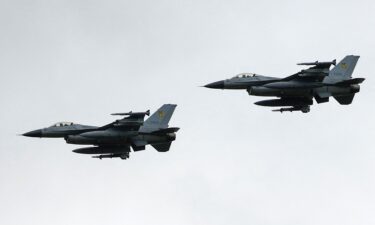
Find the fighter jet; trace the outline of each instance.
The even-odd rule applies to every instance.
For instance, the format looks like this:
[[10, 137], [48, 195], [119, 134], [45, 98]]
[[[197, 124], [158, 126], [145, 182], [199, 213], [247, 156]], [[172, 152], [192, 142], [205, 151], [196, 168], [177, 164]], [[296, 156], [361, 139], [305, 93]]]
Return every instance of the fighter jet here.
[[[211, 83], [204, 86], [204, 87], [216, 89], [246, 89], [249, 95], [273, 97], [277, 97], [277, 99], [272, 99], [255, 102], [255, 105], [277, 107], [283, 107], [273, 111], [283, 112], [286, 111], [301, 111], [306, 114], [310, 111], [310, 107], [313, 103], [314, 98], [318, 104], [328, 102], [330, 97], [334, 97], [339, 104], [343, 105], [347, 105], [351, 104], [355, 94], [361, 90], [359, 84], [366, 80], [363, 78], [352, 78], [352, 73], [360, 56], [348, 55], [336, 65], [336, 60], [329, 62], [315, 62], [299, 63], [296, 65], [307, 66], [311, 66], [285, 78], [280, 78], [260, 75], [251, 73], [242, 73], [232, 78]], [[335, 66], [330, 70], [331, 65]]]
[[153, 146], [158, 152], [165, 152], [169, 151], [171, 144], [176, 138], [176, 132], [180, 129], [176, 127], [169, 127], [168, 124], [177, 105], [169, 104], [165, 104], [160, 108], [144, 122], [144, 117], [150, 115], [150, 111], [141, 112], [114, 113], [110, 115], [121, 116], [126, 116], [122, 118], [111, 123], [100, 127], [77, 124], [69, 122], [63, 122], [57, 123], [49, 127], [28, 132], [22, 135], [29, 137], [64, 138], [67, 144], [92, 145], [92, 146], [73, 150], [73, 152], [83, 154], [95, 154], [94, 158], [111, 158], [118, 157], [122, 159], [128, 159], [131, 148], [135, 151], [145, 150], [145, 146], [149, 144]]

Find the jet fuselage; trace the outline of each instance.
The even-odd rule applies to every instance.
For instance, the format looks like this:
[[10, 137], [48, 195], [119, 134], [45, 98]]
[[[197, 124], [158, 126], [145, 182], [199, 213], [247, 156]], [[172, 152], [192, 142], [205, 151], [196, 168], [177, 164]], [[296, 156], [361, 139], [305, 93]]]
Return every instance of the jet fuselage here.
[[168, 124], [176, 107], [174, 104], [165, 104], [153, 114], [144, 122], [145, 115], [150, 115], [150, 111], [142, 112], [116, 113], [111, 115], [127, 116], [124, 118], [100, 127], [74, 124], [70, 122], [61, 122], [49, 127], [27, 132], [22, 136], [35, 137], [64, 138], [66, 142], [70, 144], [87, 145], [94, 145], [92, 146], [73, 150], [73, 152], [84, 154], [108, 154], [104, 155], [94, 156], [94, 158], [106, 158], [119, 157], [123, 159], [129, 158], [130, 146], [135, 151], [144, 150], [146, 145], [152, 145], [157, 151], [162, 152], [169, 151], [171, 144], [176, 138], [176, 132], [180, 129], [176, 127], [169, 127]]
[[[351, 104], [355, 94], [360, 91], [360, 85], [364, 80], [364, 78], [352, 78], [351, 76], [358, 60], [360, 56], [348, 55], [336, 65], [336, 61], [328, 62], [299, 63], [298, 65], [313, 66], [297, 73], [283, 78], [279, 78], [248, 73], [242, 73], [230, 79], [222, 80], [207, 84], [204, 87], [215, 89], [222, 89], [237, 90], [242, 89], [247, 91], [249, 95], [269, 97], [278, 97], [278, 99], [265, 100], [254, 103], [257, 105], [266, 106], [290, 106], [293, 108], [284, 108], [276, 111], [296, 111], [309, 112], [309, 106], [313, 104], [313, 98], [318, 103], [328, 102], [330, 97], [334, 97], [340, 104], [345, 105]], [[335, 65], [333, 69], [329, 71], [330, 65]]]

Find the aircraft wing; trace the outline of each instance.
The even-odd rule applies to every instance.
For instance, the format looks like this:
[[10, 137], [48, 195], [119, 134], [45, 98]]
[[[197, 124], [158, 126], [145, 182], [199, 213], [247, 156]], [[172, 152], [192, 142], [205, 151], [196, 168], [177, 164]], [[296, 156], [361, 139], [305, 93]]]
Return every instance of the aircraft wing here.
[[329, 75], [329, 69], [331, 65], [336, 65], [336, 60], [331, 61], [333, 62], [317, 62], [319, 61], [313, 62], [303, 63], [299, 63], [296, 65], [308, 66], [312, 66], [310, 67], [302, 70], [297, 73], [282, 79], [282, 81], [292, 81], [290, 80], [305, 82], [322, 82], [325, 77]]
[[145, 112], [138, 112], [118, 113], [114, 113], [110, 115], [118, 115], [123, 116], [123, 115], [127, 116], [119, 120], [117, 120], [111, 123], [101, 127], [98, 129], [107, 129], [113, 127], [124, 130], [130, 130], [135, 131], [139, 130], [140, 126], [142, 126], [144, 122], [145, 115], [149, 115], [150, 111], [149, 110]]

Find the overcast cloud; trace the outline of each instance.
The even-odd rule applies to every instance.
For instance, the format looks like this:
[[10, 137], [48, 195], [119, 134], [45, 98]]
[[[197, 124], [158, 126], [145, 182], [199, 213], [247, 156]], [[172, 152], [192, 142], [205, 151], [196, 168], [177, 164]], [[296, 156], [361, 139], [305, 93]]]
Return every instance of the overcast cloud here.
[[[226, 225], [230, 224], [281, 225], [301, 224], [308, 225], [375, 225], [375, 151], [373, 146], [375, 118], [374, 93], [375, 57], [375, 2], [370, 0], [296, 1], [207, 0], [199, 1], [140, 0], [136, 1], [106, 0], [43, 1], [1, 0], [0, 5], [0, 185], [0, 223], [8, 225], [36, 224], [81, 225], [123, 224], [142, 225]], [[272, 113], [269, 108], [253, 105], [262, 98], [250, 96], [244, 91], [225, 91], [205, 89], [199, 86], [244, 72], [252, 72], [280, 77], [290, 75], [301, 69], [296, 62], [340, 59], [349, 54], [361, 55], [353, 76], [366, 78], [352, 105], [342, 106], [332, 99], [329, 103], [313, 106], [310, 113]], [[182, 127], [168, 153], [159, 153], [149, 146], [146, 151], [132, 153], [129, 160], [98, 160], [70, 152], [78, 146], [65, 144], [63, 139], [33, 139], [15, 135], [63, 121], [70, 121], [84, 124], [103, 125], [115, 119], [109, 113], [129, 111], [155, 110], [164, 103], [179, 104], [170, 125]]]

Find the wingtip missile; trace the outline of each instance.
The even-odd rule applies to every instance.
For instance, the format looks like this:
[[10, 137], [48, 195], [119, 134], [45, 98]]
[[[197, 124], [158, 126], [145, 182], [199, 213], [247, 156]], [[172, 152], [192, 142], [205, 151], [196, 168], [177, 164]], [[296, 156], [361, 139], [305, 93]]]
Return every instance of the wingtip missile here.
[[297, 65], [313, 66], [329, 65], [336, 65], [336, 59], [332, 60], [334, 61], [328, 62], [321, 62], [317, 61], [313, 62], [307, 62], [297, 63]]
[[119, 116], [124, 116], [139, 115], [145, 115], [149, 116], [150, 114], [150, 110], [145, 111], [147, 112], [132, 112], [132, 111], [125, 113], [113, 113], [110, 115]]

